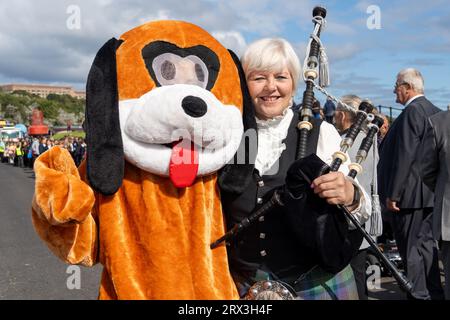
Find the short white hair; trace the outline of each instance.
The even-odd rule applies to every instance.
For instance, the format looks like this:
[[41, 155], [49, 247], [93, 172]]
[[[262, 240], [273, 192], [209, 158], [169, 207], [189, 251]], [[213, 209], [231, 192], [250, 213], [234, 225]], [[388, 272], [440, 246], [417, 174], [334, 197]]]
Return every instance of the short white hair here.
[[397, 77], [400, 83], [405, 83], [407, 84], [415, 91], [422, 94], [424, 93], [424, 81], [422, 76], [420, 72], [417, 70], [413, 68], [407, 68], [402, 70], [398, 73]]
[[241, 59], [244, 72], [247, 76], [254, 71], [265, 71], [280, 72], [285, 66], [289, 71], [293, 81], [293, 88], [295, 93], [300, 78], [301, 70], [301, 65], [298, 57], [290, 43], [281, 38], [266, 38], [253, 42], [248, 46]]

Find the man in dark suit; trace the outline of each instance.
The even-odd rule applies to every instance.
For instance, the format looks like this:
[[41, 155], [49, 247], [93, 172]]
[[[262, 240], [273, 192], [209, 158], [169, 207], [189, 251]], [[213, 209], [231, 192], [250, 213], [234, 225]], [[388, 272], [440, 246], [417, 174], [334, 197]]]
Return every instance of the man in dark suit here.
[[406, 106], [402, 112], [392, 125], [380, 147], [380, 158], [378, 166], [379, 190], [381, 201], [385, 201], [387, 209], [391, 211], [394, 235], [402, 258], [405, 264], [408, 277], [413, 284], [413, 293], [407, 298], [416, 299], [442, 299], [443, 295], [438, 266], [437, 245], [432, 233], [432, 216], [434, 197], [433, 193], [422, 181], [419, 174], [419, 165], [416, 156], [425, 132], [427, 118], [432, 115], [441, 111], [423, 96], [423, 78], [419, 71], [410, 68], [399, 72], [394, 90], [397, 98], [396, 102]]
[[442, 239], [441, 250], [445, 276], [445, 295], [447, 300], [450, 300], [450, 110], [430, 117], [427, 126], [425, 134], [420, 150], [420, 158], [421, 176], [425, 184], [431, 188], [435, 193], [435, 201], [433, 215], [433, 233], [436, 240]]

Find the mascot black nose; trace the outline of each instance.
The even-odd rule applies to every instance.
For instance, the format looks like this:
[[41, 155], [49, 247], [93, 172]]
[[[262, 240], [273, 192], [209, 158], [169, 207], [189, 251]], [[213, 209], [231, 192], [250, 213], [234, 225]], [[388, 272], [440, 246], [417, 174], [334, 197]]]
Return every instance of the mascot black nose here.
[[188, 115], [195, 118], [201, 117], [206, 114], [207, 110], [207, 106], [205, 102], [205, 101], [200, 98], [193, 96], [188, 96], [183, 99], [182, 103], [182, 107], [187, 115]]

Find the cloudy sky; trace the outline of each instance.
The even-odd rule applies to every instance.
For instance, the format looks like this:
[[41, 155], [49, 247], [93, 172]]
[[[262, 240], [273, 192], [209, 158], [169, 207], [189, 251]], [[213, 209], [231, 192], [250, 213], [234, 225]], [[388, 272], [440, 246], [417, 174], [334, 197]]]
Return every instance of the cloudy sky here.
[[[83, 90], [89, 69], [97, 50], [111, 37], [118, 37], [126, 31], [147, 21], [161, 19], [175, 19], [184, 20], [197, 24], [211, 33], [225, 45], [240, 54], [250, 42], [262, 37], [284, 37], [293, 44], [302, 62], [305, 54], [305, 46], [313, 26], [311, 19], [312, 8], [319, 3], [328, 9], [327, 25], [321, 37], [330, 61], [332, 86], [328, 89], [337, 96], [348, 93], [354, 93], [371, 100], [377, 105], [399, 107], [392, 92], [397, 72], [406, 67], [415, 67], [424, 74], [426, 95], [439, 107], [445, 110], [450, 103], [450, 9], [446, 0], [355, 1], [265, 0], [52, 0], [0, 0], [0, 84], [16, 82], [29, 83], [68, 84]], [[324, 97], [318, 92], [319, 100], [324, 101]], [[302, 85], [297, 96], [301, 96], [303, 89]]]

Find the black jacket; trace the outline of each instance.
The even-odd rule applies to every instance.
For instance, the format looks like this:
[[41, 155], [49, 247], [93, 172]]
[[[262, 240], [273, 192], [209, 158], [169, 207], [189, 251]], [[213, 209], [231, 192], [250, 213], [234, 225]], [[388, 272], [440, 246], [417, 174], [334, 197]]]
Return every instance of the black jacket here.
[[420, 150], [421, 154], [419, 161], [421, 168], [421, 175], [425, 184], [431, 188], [435, 193], [435, 204], [433, 212], [433, 235], [437, 241], [441, 238], [445, 241], [450, 241], [450, 110], [442, 113], [430, 116], [427, 128]]
[[[234, 276], [247, 278], [251, 278], [257, 270], [269, 271], [285, 282], [291, 283], [301, 275], [317, 265], [330, 272], [335, 273], [343, 269], [349, 262], [354, 251], [358, 249], [362, 239], [356, 231], [349, 231], [347, 222], [342, 213], [337, 211], [336, 206], [330, 206], [324, 201], [313, 194], [309, 187], [309, 193], [304, 198], [286, 202], [284, 207], [274, 209], [261, 220], [255, 223], [241, 233], [228, 247], [231, 270]], [[230, 192], [221, 187], [221, 199], [226, 218], [228, 229], [246, 217], [261, 206], [259, 198], [267, 201], [275, 189], [285, 184], [285, 179], [289, 168], [295, 160], [297, 148], [298, 132], [296, 125], [298, 121], [298, 114], [295, 113], [285, 141], [286, 147], [279, 160], [279, 169], [277, 174], [273, 175], [259, 176], [257, 170], [253, 170], [249, 183], [245, 186], [245, 190], [240, 193]], [[314, 119], [314, 128], [310, 136], [308, 154], [316, 152], [321, 121]]]
[[379, 192], [382, 203], [385, 203], [387, 198], [397, 202], [397, 206], [404, 209], [409, 208], [418, 208], [433, 207], [434, 196], [431, 190], [422, 181], [419, 174], [419, 165], [416, 159], [425, 130], [428, 117], [441, 111], [423, 96], [417, 98], [406, 107], [392, 125], [380, 146], [380, 157], [378, 165], [378, 170]]

